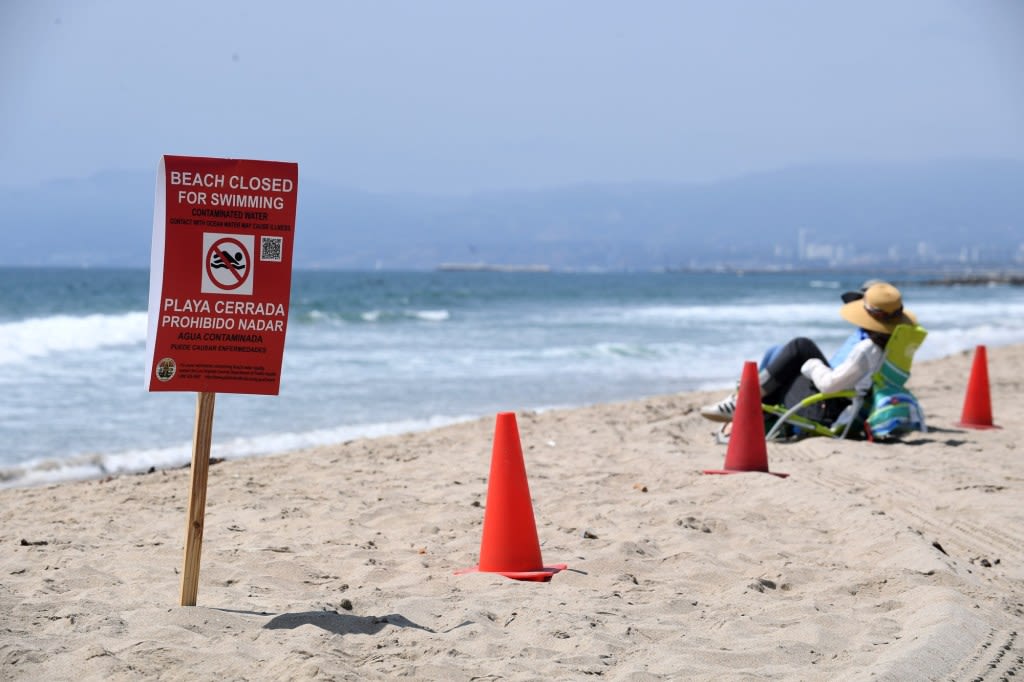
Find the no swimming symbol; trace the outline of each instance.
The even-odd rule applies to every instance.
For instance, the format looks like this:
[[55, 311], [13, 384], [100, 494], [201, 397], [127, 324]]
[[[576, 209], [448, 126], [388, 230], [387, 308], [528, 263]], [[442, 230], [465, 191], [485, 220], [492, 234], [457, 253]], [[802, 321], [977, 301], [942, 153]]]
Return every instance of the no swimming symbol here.
[[252, 235], [235, 235], [203, 233], [203, 271], [201, 291], [205, 293], [214, 293], [251, 295], [253, 287], [252, 266], [252, 255], [254, 247], [254, 239]]

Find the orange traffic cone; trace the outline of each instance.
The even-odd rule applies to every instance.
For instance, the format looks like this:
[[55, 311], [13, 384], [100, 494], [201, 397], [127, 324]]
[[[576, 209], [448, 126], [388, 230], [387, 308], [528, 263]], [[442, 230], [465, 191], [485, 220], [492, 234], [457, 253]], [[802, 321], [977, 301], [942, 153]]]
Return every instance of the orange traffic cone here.
[[704, 474], [729, 474], [747, 472], [763, 472], [786, 478], [789, 474], [770, 472], [768, 466], [761, 398], [757, 366], [756, 362], [748, 361], [744, 364], [733, 422], [723, 470], [704, 470]]
[[993, 424], [987, 365], [987, 351], [985, 345], [978, 345], [976, 349], [961, 418], [957, 425], [962, 427], [978, 429], [985, 429], [1002, 428]]
[[497, 415], [480, 551], [480, 562], [477, 567], [460, 570], [456, 574], [475, 572], [494, 572], [517, 580], [548, 581], [556, 573], [567, 568], [566, 564], [543, 566], [515, 414], [511, 412], [504, 412]]

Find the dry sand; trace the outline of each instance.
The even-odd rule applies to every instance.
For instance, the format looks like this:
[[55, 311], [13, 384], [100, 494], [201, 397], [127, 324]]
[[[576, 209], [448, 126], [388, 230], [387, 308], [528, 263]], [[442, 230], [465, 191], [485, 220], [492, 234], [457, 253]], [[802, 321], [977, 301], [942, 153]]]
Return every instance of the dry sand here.
[[891, 445], [814, 439], [768, 446], [770, 468], [791, 475], [785, 479], [759, 473], [705, 477], [700, 470], [721, 467], [725, 452], [695, 408], [721, 393], [675, 395], [581, 409], [517, 414], [543, 560], [570, 566], [547, 583], [519, 582], [489, 573], [453, 574], [478, 562], [494, 417], [419, 434], [364, 440], [257, 459], [224, 462], [211, 467], [197, 607], [178, 606], [190, 472], [179, 470], [0, 493], [0, 679], [171, 680], [387, 679], [466, 680], [738, 680], [998, 680], [1024, 677], [1024, 463], [1021, 451], [1024, 347], [988, 348], [992, 403], [999, 431], [958, 428], [972, 354], [918, 364], [911, 385], [927, 411], [931, 431]]

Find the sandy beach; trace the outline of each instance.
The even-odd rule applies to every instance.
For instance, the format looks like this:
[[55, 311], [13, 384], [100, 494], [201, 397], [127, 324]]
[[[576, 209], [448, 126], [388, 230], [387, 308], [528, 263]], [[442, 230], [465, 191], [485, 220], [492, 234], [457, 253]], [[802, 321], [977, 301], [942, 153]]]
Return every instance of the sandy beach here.
[[667, 395], [631, 402], [517, 415], [543, 562], [569, 564], [549, 582], [520, 582], [490, 573], [454, 574], [478, 562], [495, 420], [491, 417], [423, 433], [356, 441], [262, 458], [221, 462], [211, 467], [197, 607], [178, 606], [190, 471], [179, 469], [38, 488], [0, 490], [0, 680], [285, 680], [289, 679], [554, 680], [1000, 680], [1024, 675], [1024, 463], [1021, 453], [1024, 345], [987, 349], [995, 431], [957, 427], [971, 369], [971, 352], [917, 365], [910, 384], [926, 411], [930, 430], [891, 444], [815, 439], [767, 445], [770, 468], [790, 475], [705, 476], [700, 472], [722, 466], [725, 450], [696, 409], [724, 392]]

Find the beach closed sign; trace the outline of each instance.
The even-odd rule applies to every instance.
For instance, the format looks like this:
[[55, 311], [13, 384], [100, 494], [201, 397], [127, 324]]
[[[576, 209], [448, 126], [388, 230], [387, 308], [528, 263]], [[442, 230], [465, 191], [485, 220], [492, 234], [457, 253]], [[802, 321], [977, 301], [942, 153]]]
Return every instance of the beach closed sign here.
[[299, 167], [294, 163], [197, 157], [163, 156], [158, 167], [153, 226], [147, 344], [147, 384], [149, 391], [190, 391], [277, 395], [279, 390], [290, 294]]

